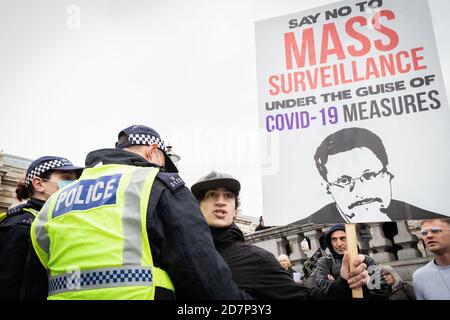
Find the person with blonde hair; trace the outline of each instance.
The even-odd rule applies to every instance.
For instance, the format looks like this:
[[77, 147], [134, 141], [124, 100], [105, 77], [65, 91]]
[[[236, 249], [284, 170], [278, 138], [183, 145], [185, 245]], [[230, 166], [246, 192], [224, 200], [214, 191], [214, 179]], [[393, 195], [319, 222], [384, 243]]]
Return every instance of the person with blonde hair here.
[[286, 254], [281, 254], [278, 256], [278, 260], [280, 264], [283, 268], [290, 276], [294, 281], [300, 284], [303, 284], [301, 280], [301, 274], [297, 272], [292, 268], [292, 264], [289, 258]]
[[381, 265], [380, 268], [381, 275], [386, 283], [389, 287], [391, 291], [389, 298], [389, 300], [416, 300], [413, 287], [412, 285], [408, 283], [403, 281], [398, 273], [392, 266], [386, 265]]
[[292, 278], [295, 271], [292, 269], [292, 265], [290, 260], [288, 256], [286, 254], [282, 254], [278, 256], [278, 260], [283, 268], [283, 269], [287, 271]]

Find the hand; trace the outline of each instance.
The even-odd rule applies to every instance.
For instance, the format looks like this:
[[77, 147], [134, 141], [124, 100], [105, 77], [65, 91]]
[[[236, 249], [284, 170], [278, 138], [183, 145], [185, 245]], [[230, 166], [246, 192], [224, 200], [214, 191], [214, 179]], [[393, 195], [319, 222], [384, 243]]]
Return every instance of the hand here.
[[332, 275], [328, 274], [327, 276], [328, 280], [335, 280], [335, 279]]
[[355, 268], [351, 273], [349, 266], [349, 253], [345, 252], [340, 272], [342, 278], [346, 280], [352, 290], [353, 289], [361, 287], [366, 284], [370, 279], [368, 273], [366, 269], [367, 267], [363, 260], [365, 259], [364, 255], [358, 255], [356, 259], [352, 262]]

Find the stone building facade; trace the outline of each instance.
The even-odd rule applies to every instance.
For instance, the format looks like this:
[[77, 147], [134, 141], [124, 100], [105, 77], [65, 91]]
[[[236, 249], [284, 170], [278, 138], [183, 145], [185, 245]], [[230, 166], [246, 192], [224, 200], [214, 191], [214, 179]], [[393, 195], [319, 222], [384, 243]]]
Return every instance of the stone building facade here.
[[26, 170], [33, 160], [0, 152], [0, 212], [4, 212], [10, 207], [18, 203], [18, 201], [15, 197], [15, 191], [17, 184], [21, 178], [25, 175]]
[[241, 230], [244, 234], [245, 235], [255, 232], [255, 228], [257, 227], [257, 218], [256, 218], [249, 216], [243, 215], [240, 210], [239, 208], [237, 216], [234, 221], [235, 223]]

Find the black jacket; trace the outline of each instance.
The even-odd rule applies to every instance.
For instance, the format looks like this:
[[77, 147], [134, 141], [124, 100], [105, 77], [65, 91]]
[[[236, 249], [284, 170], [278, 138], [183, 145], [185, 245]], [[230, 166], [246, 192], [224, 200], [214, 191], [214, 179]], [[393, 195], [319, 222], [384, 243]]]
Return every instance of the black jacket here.
[[295, 271], [291, 268], [293, 267], [288, 267], [288, 269], [286, 271], [292, 279], [294, 279], [294, 275]]
[[229, 228], [211, 228], [211, 230], [216, 248], [230, 267], [234, 280], [240, 288], [256, 299], [330, 299], [344, 297], [350, 297], [351, 293], [346, 282], [342, 279], [332, 284], [329, 288], [323, 289], [310, 289], [295, 283], [288, 273], [282, 268], [280, 264], [272, 253], [256, 246], [245, 243], [243, 235], [240, 229], [233, 223]]
[[412, 285], [406, 282], [400, 281], [394, 290], [391, 286], [390, 289], [390, 293], [389, 300], [416, 300], [414, 290]]
[[[424, 219], [444, 219], [449, 217], [436, 213], [432, 212], [416, 207], [405, 202], [392, 199], [390, 204], [386, 211], [386, 215], [393, 221], [407, 220], [411, 219], [415, 220]], [[292, 223], [293, 224], [305, 224], [312, 223], [316, 224], [329, 223], [347, 223], [341, 215], [334, 202], [327, 205], [308, 217]]]
[[34, 215], [22, 209], [32, 209], [39, 211], [45, 202], [37, 199], [30, 199], [27, 203], [15, 207], [8, 210], [5, 218], [0, 224], [0, 300], [14, 300], [19, 299], [21, 286], [23, 279], [25, 265], [27, 256], [30, 249], [30, 228], [31, 224], [34, 219]]
[[[199, 208], [198, 203], [192, 194], [178, 175], [161, 171], [155, 180], [152, 188], [147, 213], [147, 229], [154, 265], [163, 269], [168, 273], [174, 285], [176, 298], [181, 299], [241, 299], [250, 297], [240, 290], [232, 280], [230, 271], [225, 262], [215, 249], [208, 226]], [[155, 167], [155, 164], [150, 163], [138, 155], [119, 149], [103, 149], [88, 153], [86, 160], [86, 167], [93, 167], [101, 163], [105, 164], [119, 164], [146, 167]], [[157, 288], [154, 299], [169, 298], [168, 291], [162, 288]], [[174, 185], [173, 181], [178, 181]]]

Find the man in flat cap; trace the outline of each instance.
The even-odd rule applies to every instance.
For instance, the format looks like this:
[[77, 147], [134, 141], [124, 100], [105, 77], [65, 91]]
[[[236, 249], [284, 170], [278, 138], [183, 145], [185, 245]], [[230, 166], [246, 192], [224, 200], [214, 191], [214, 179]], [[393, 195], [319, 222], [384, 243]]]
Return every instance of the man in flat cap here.
[[133, 125], [119, 132], [116, 149], [103, 149], [90, 152], [86, 158], [86, 169], [78, 181], [54, 195], [40, 213], [32, 227], [33, 244], [43, 265], [49, 270], [49, 299], [171, 299], [233, 299], [250, 298], [245, 293], [241, 292], [232, 280], [228, 266], [215, 249], [209, 230], [195, 199], [178, 174], [175, 166], [167, 155], [164, 142], [156, 130], [143, 125]]
[[350, 288], [360, 287], [367, 282], [368, 277], [362, 254], [358, 256], [354, 273], [349, 273], [348, 258], [346, 254], [346, 262], [340, 270], [341, 278], [329, 287], [310, 289], [295, 283], [289, 274], [285, 271], [272, 253], [256, 246], [245, 243], [243, 233], [234, 222], [239, 204], [239, 194], [241, 187], [239, 181], [228, 174], [213, 171], [192, 185], [191, 190], [199, 202], [201, 210], [207, 221], [213, 236], [215, 247], [229, 265], [232, 273], [233, 279], [240, 288], [256, 299], [313, 299], [348, 298], [352, 295]]

